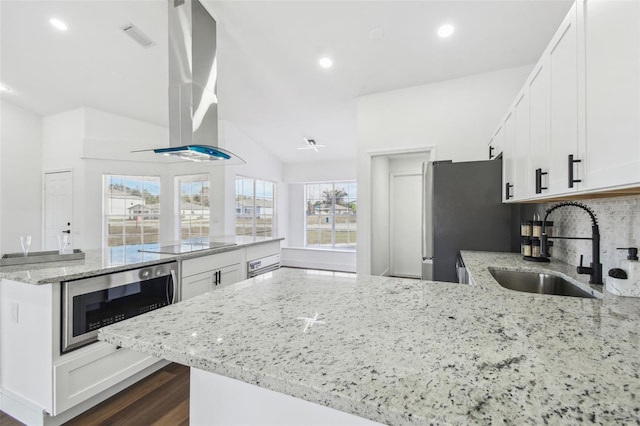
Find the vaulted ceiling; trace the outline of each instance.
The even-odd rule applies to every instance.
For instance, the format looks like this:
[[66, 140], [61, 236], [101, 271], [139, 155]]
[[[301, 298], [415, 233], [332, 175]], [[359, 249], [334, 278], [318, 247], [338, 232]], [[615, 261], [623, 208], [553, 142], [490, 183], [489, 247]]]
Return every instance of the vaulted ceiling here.
[[[205, 6], [218, 21], [219, 75], [218, 91], [220, 117], [231, 122], [245, 134], [286, 163], [355, 157], [356, 117], [356, 97], [369, 94], [534, 63], [540, 55], [572, 3], [568, 0], [498, 1], [225, 1], [203, 0]], [[44, 116], [84, 106], [166, 126], [168, 122], [167, 0], [127, 1], [108, 0], [60, 1], [24, 1], [4, 0], [0, 2], [0, 81], [13, 90], [2, 97]], [[143, 49], [123, 33], [120, 27], [132, 22], [157, 44]], [[456, 27], [452, 36], [443, 40], [436, 35], [438, 26], [448, 22]], [[304, 145], [304, 136], [327, 146], [318, 152], [296, 149]], [[65, 33], [55, 30], [48, 22], [55, 16], [70, 27]], [[327, 70], [317, 66], [320, 56], [331, 56], [334, 65]]]

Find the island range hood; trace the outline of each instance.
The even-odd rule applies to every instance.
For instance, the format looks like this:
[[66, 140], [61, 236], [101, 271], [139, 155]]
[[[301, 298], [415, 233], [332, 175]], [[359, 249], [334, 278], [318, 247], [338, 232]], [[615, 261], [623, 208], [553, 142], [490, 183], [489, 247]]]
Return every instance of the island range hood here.
[[216, 92], [217, 70], [216, 22], [198, 0], [168, 0], [169, 10], [169, 147], [154, 149], [153, 152], [187, 160], [217, 164], [246, 164], [240, 157], [218, 146], [218, 104]]

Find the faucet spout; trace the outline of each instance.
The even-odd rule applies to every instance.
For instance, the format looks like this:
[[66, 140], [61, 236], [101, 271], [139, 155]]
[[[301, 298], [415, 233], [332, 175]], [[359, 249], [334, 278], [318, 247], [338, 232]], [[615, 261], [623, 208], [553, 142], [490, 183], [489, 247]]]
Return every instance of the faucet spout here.
[[[550, 257], [548, 250], [549, 245], [548, 242], [549, 239], [589, 239], [592, 243], [592, 261], [589, 267], [582, 266], [582, 255], [581, 257], [580, 264], [577, 268], [577, 274], [590, 274], [590, 284], [603, 284], [602, 279], [602, 265], [600, 262], [600, 234], [597, 219], [594, 212], [588, 207], [580, 203], [570, 201], [566, 201], [558, 204], [548, 209], [544, 217], [542, 225], [543, 232], [540, 241], [541, 256]], [[550, 237], [545, 233], [546, 225], [546, 221], [550, 213], [559, 208], [571, 206], [580, 208], [588, 213], [592, 222], [592, 233], [591, 238], [561, 237]]]

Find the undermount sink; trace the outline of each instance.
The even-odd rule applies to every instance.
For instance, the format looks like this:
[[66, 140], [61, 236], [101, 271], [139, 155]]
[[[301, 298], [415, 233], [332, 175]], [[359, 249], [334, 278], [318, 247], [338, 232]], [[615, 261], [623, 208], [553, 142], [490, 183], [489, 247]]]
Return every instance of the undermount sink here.
[[590, 298], [596, 297], [561, 277], [544, 273], [504, 270], [489, 268], [491, 274], [502, 287], [513, 290], [524, 292], [577, 297]]

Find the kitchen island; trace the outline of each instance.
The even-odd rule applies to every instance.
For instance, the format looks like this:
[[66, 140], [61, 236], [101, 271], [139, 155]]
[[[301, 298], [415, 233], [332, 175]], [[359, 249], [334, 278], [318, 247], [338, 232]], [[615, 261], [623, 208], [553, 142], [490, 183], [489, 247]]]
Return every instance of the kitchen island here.
[[[192, 375], [227, 378], [385, 424], [562, 424], [586, 421], [601, 423], [635, 423], [640, 421], [640, 377], [640, 300], [605, 295], [601, 300], [521, 293], [501, 288], [485, 269], [489, 267], [520, 269], [540, 267], [523, 262], [519, 255], [464, 251], [463, 255], [475, 286], [323, 272], [286, 269], [245, 281], [100, 330], [99, 338], [110, 343], [192, 367]], [[192, 394], [192, 409], [201, 421], [206, 413], [212, 414], [208, 422], [214, 424], [221, 401]], [[571, 277], [571, 268], [555, 260], [543, 267]], [[249, 412], [249, 397], [242, 402]], [[283, 422], [289, 412], [282, 409]]]
[[[248, 266], [267, 255], [279, 258], [281, 238], [230, 237], [227, 241], [235, 244], [176, 254], [140, 253], [136, 247], [115, 248], [111, 250], [87, 250], [85, 259], [56, 262], [47, 262], [0, 267], [0, 409], [28, 425], [59, 425], [164, 366], [167, 361], [95, 340], [96, 327], [90, 328], [84, 319], [88, 312], [104, 310], [93, 316], [104, 323], [120, 320], [126, 314], [157, 309], [160, 301], [170, 300], [164, 276], [171, 267], [179, 285], [173, 289], [174, 300], [181, 300], [243, 280], [247, 277]], [[116, 291], [111, 294], [102, 287], [87, 283], [103, 282], [122, 276], [128, 277], [121, 284], [133, 284], [132, 303]], [[165, 272], [155, 284], [157, 290], [143, 294], [135, 286], [138, 281], [157, 271]], [[74, 291], [90, 302], [83, 305], [77, 298], [65, 297]]]

